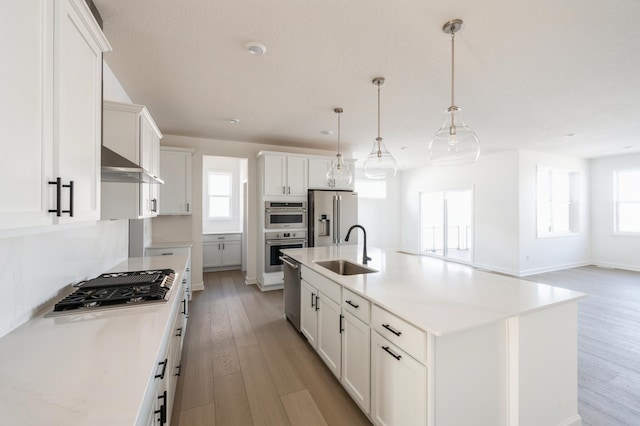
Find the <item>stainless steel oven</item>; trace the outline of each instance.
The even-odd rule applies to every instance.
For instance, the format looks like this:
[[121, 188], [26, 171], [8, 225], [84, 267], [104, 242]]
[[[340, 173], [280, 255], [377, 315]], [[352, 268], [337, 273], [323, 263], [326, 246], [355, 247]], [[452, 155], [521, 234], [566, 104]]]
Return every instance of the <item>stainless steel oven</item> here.
[[283, 266], [281, 258], [282, 255], [281, 250], [286, 249], [305, 248], [307, 243], [306, 236], [306, 231], [285, 231], [281, 232], [265, 232], [265, 273], [283, 271]]
[[277, 202], [267, 201], [265, 204], [265, 229], [306, 228], [306, 218], [307, 214], [306, 203], [305, 201], [295, 202]]

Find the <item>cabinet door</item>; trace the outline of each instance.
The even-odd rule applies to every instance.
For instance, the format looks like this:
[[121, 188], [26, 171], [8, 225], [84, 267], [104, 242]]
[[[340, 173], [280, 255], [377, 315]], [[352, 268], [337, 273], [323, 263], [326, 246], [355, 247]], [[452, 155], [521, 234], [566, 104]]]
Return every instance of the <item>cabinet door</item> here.
[[332, 189], [327, 182], [326, 175], [330, 168], [332, 160], [327, 158], [310, 158], [308, 164], [309, 173], [308, 174], [308, 185], [310, 189]]
[[47, 28], [42, 25], [52, 8], [52, 3], [43, 1], [2, 1], [0, 5], [0, 50], [6, 60], [5, 65], [0, 67], [0, 79], [3, 83], [0, 87], [0, 128], [2, 132], [0, 150], [3, 154], [0, 160], [0, 229], [7, 229], [52, 224], [52, 218], [48, 205], [49, 181], [53, 179], [51, 144], [51, 122], [44, 117], [52, 111], [45, 102], [51, 88], [47, 86], [47, 74], [43, 72], [47, 60], [44, 41], [50, 39]]
[[[160, 138], [154, 131], [152, 137], [152, 161], [151, 172], [155, 177], [159, 177], [160, 171]], [[153, 218], [159, 214], [160, 192], [160, 184], [149, 184], [150, 188], [151, 209]]]
[[222, 266], [240, 265], [242, 263], [241, 242], [237, 241], [227, 241], [222, 244], [223, 248], [222, 255]]
[[286, 190], [285, 174], [286, 170], [286, 156], [264, 155], [264, 195], [286, 195]]
[[287, 186], [286, 191], [287, 195], [300, 196], [306, 196], [308, 187], [307, 182], [307, 159], [300, 157], [287, 157]]
[[160, 177], [164, 180], [164, 184], [160, 186], [160, 203], [159, 214], [164, 215], [191, 215], [191, 185], [192, 153], [188, 151], [179, 151], [161, 148], [160, 155]]
[[[140, 166], [153, 174], [152, 170], [153, 164], [154, 134], [152, 126], [144, 114], [140, 114], [140, 134], [139, 138], [140, 148]], [[145, 183], [140, 183], [140, 217], [149, 217], [153, 216], [153, 205], [151, 184]]]
[[342, 384], [365, 413], [369, 414], [370, 400], [370, 352], [371, 348], [370, 341], [370, 327], [349, 312], [343, 311], [342, 354]]
[[426, 367], [415, 360], [407, 354], [375, 332], [372, 335], [371, 356], [372, 366], [371, 377], [371, 416], [375, 424], [388, 426], [399, 425], [407, 426], [418, 425], [422, 426], [426, 425], [427, 411], [427, 374]]
[[317, 290], [313, 287], [309, 285], [306, 281], [302, 280], [301, 283], [301, 319], [300, 330], [312, 347], [316, 350], [317, 342], [317, 333], [318, 319], [316, 303], [317, 303]]
[[340, 379], [341, 375], [341, 310], [340, 306], [324, 294], [320, 293], [317, 303], [318, 305], [318, 335], [317, 352], [337, 378]]
[[75, 0], [61, 0], [56, 2], [54, 40], [54, 118], [53, 122], [54, 176], [62, 178], [63, 185], [73, 181], [73, 186], [62, 190], [62, 210], [73, 209], [73, 217], [65, 213], [54, 222], [72, 222], [100, 219], [100, 166], [102, 89], [102, 50], [88, 26], [86, 5]]
[[222, 243], [213, 242], [211, 243], [203, 243], [203, 267], [216, 267], [222, 265]]

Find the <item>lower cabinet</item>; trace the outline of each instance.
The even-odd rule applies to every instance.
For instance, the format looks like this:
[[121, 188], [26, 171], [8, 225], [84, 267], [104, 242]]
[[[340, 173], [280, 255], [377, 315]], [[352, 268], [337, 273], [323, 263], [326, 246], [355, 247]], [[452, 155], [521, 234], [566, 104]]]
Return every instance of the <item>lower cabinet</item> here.
[[226, 234], [222, 235], [205, 235], [203, 238], [203, 268], [215, 268], [241, 266], [242, 262], [242, 245], [241, 238], [242, 234]]
[[414, 425], [427, 425], [427, 370], [425, 366], [414, 359], [405, 352], [374, 331], [372, 334], [371, 351], [371, 417], [375, 424], [388, 426], [399, 425], [407, 426]]
[[363, 411], [368, 414], [370, 410], [370, 352], [371, 348], [370, 341], [370, 327], [353, 315], [343, 310], [342, 325], [342, 384]]
[[341, 336], [342, 330], [342, 319], [340, 306], [326, 295], [320, 293], [317, 300], [318, 326], [318, 340], [316, 350], [325, 363], [336, 377], [340, 380], [341, 374], [341, 352], [342, 340]]
[[173, 246], [163, 242], [162, 247], [153, 245], [145, 248], [145, 256], [159, 256], [178, 255], [187, 256], [188, 258], [187, 266], [182, 276], [181, 281], [185, 286], [185, 291], [189, 300], [192, 300], [191, 269], [191, 245], [180, 245]]
[[310, 345], [315, 349], [317, 348], [317, 326], [318, 322], [317, 305], [318, 293], [316, 289], [304, 281], [301, 281], [301, 316], [300, 330], [307, 340]]

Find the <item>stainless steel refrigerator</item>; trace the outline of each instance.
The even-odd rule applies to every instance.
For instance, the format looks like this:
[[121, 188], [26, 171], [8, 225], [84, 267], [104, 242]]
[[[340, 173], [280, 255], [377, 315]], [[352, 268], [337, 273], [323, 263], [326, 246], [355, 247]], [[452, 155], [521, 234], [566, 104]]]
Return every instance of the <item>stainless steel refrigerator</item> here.
[[318, 246], [328, 246], [338, 244], [357, 244], [358, 240], [358, 232], [352, 233], [348, 242], [343, 241], [349, 228], [353, 225], [357, 224], [358, 216], [358, 204], [357, 193], [350, 191], [320, 190], [309, 190], [308, 195], [308, 233], [307, 235], [309, 247]]

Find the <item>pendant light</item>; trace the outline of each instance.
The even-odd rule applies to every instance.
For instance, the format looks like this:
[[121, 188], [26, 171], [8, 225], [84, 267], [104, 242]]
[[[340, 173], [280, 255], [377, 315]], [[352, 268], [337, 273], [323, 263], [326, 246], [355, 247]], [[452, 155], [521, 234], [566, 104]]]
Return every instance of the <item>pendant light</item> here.
[[377, 77], [372, 80], [372, 83], [378, 86], [378, 135], [374, 142], [372, 150], [368, 156], [364, 163], [364, 172], [366, 177], [370, 179], [386, 179], [395, 176], [397, 172], [397, 164], [394, 158], [387, 149], [383, 142], [383, 138], [380, 137], [380, 86], [384, 83], [385, 79], [382, 77]]
[[454, 47], [455, 33], [461, 29], [464, 22], [460, 19], [454, 19], [443, 24], [443, 31], [447, 34], [451, 34], [451, 105], [446, 112], [447, 116], [442, 126], [435, 135], [428, 146], [428, 158], [431, 164], [439, 166], [456, 166], [474, 163], [478, 158], [480, 151], [479, 140], [477, 136], [462, 120], [460, 113], [460, 109], [454, 104]]
[[326, 175], [326, 180], [329, 187], [333, 188], [337, 186], [340, 187], [348, 187], [352, 181], [352, 174], [348, 166], [344, 162], [342, 155], [340, 152], [340, 116], [343, 111], [343, 108], [335, 108], [334, 112], [338, 114], [338, 152], [336, 156], [336, 160], [333, 161], [331, 167]]

